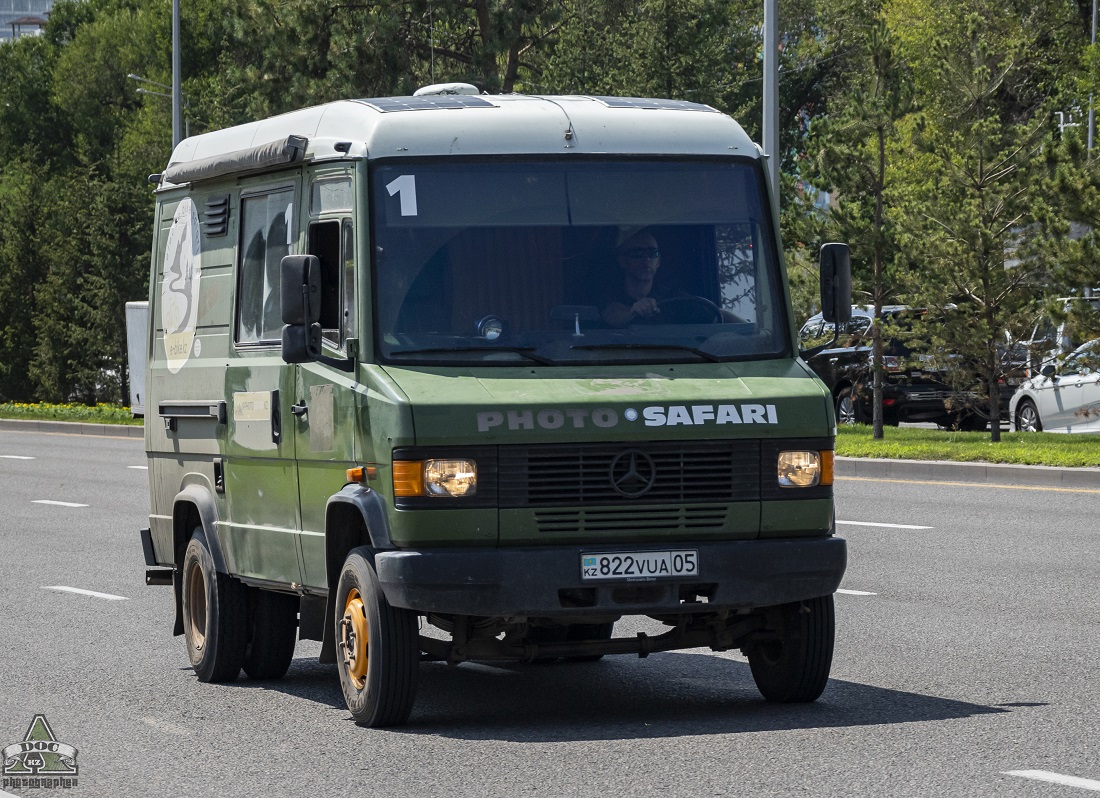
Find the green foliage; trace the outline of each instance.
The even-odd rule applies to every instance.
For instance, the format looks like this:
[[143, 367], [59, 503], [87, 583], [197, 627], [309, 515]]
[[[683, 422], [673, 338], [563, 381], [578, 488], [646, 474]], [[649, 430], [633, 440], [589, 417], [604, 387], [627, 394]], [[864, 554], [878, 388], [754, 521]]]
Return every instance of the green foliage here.
[[[783, 235], [797, 320], [816, 309], [818, 246], [827, 239], [851, 242], [860, 301], [886, 302], [904, 294], [920, 305], [958, 304], [968, 324], [945, 325], [936, 345], [963, 353], [969, 381], [996, 381], [995, 342], [1031, 323], [1041, 299], [1100, 282], [1100, 171], [1075, 128], [1053, 140], [1051, 112], [1083, 107], [1089, 92], [1100, 93], [1100, 56], [1086, 45], [1088, 26], [1079, 2], [963, 0], [781, 0], [780, 106]], [[300, 0], [190, 0], [182, 4], [181, 57], [190, 131], [198, 133], [335, 99], [406, 94], [429, 82], [468, 81], [488, 91], [666, 96], [706, 103], [737, 117], [751, 136], [759, 138], [762, 4], [757, 0], [402, 0], [320, 4]], [[161, 84], [171, 83], [171, 0], [59, 0], [42, 35], [0, 45], [0, 352], [0, 400], [121, 401], [127, 394], [123, 303], [146, 296], [152, 196], [145, 176], [163, 170], [171, 155], [170, 100], [139, 92], [131, 73]], [[819, 207], [818, 188], [833, 191], [830, 211]], [[1004, 269], [1005, 252], [1022, 265]]]
[[945, 460], [967, 462], [985, 462], [1066, 467], [1100, 467], [1100, 448], [1095, 435], [1066, 435], [1050, 433], [1007, 433], [995, 445], [986, 433], [945, 431], [917, 428], [888, 428], [884, 440], [874, 440], [870, 426], [855, 425], [837, 428], [836, 452], [837, 456], [924, 460]]
[[76, 422], [130, 425], [139, 425], [143, 423], [141, 419], [134, 419], [129, 408], [124, 406], [103, 404], [97, 405], [32, 403], [0, 402], [0, 418], [20, 420]]
[[[993, 10], [977, 0], [969, 3], [944, 2], [925, 7], [924, 14], [935, 18], [932, 41], [915, 38], [908, 42], [908, 52], [926, 51], [930, 56], [913, 55], [918, 85], [930, 87], [920, 119], [908, 130], [911, 146], [921, 154], [920, 173], [911, 172], [900, 221], [908, 271], [906, 279], [910, 303], [933, 309], [940, 323], [931, 327], [929, 347], [940, 363], [948, 365], [954, 387], [988, 396], [988, 413], [996, 417], [1002, 404], [1001, 385], [1006, 375], [1005, 341], [1020, 338], [1049, 277], [1053, 247], [1047, 244], [1061, 233], [1046, 198], [1051, 193], [1048, 154], [1052, 149], [1047, 107], [1021, 108], [1021, 97], [1030, 96], [1019, 58], [1028, 36], [1010, 10]], [[996, 442], [1000, 430], [993, 424], [991, 437]]]

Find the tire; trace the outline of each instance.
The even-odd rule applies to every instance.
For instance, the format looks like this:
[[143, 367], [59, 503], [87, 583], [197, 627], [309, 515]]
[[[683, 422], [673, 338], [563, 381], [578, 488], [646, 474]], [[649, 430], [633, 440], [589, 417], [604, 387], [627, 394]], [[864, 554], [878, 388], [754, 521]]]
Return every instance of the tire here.
[[778, 639], [761, 642], [747, 650], [750, 667], [756, 685], [766, 700], [779, 703], [805, 703], [815, 701], [822, 693], [828, 680], [833, 653], [835, 633], [835, 615], [832, 595], [779, 606], [780, 626]]
[[249, 589], [250, 639], [243, 661], [243, 670], [252, 680], [267, 680], [283, 678], [292, 662], [297, 637], [299, 600], [297, 596], [257, 589]]
[[1016, 431], [1039, 432], [1043, 430], [1042, 422], [1035, 405], [1030, 399], [1023, 399], [1019, 404], [1016, 411], [1015, 426]]
[[[567, 641], [591, 640], [605, 641], [613, 638], [614, 622], [602, 624], [581, 624], [569, 626]], [[566, 662], [595, 662], [603, 658], [604, 654], [593, 654], [567, 657]]]
[[360, 546], [348, 554], [338, 581], [335, 622], [339, 679], [348, 708], [357, 724], [369, 727], [398, 726], [406, 721], [414, 704], [419, 664], [419, 646], [416, 613], [389, 605], [381, 589], [375, 572], [369, 560], [369, 550]]
[[866, 424], [866, 419], [856, 395], [853, 387], [848, 387], [841, 390], [836, 399], [836, 419], [838, 425]]
[[194, 531], [185, 551], [182, 572], [182, 612], [185, 641], [189, 658], [199, 680], [203, 682], [226, 682], [235, 680], [241, 671], [248, 639], [248, 589], [236, 579], [216, 571], [202, 527]]

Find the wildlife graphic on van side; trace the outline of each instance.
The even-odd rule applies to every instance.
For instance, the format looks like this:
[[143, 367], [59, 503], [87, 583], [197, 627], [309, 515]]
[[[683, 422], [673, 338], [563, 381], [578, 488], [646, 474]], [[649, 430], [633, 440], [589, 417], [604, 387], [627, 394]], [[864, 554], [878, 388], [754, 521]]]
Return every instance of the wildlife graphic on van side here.
[[200, 273], [200, 229], [195, 207], [190, 198], [184, 198], [177, 207], [167, 239], [164, 255], [164, 277], [162, 284], [161, 308], [167, 366], [170, 372], [178, 373], [190, 356], [195, 337], [198, 310]]

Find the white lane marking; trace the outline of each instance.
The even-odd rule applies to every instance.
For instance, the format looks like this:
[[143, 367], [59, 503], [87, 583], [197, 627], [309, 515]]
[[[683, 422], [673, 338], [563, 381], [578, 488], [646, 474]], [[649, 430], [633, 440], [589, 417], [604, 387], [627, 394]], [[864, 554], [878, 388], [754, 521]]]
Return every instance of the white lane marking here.
[[62, 592], [66, 592], [83, 595], [110, 600], [128, 600], [127, 597], [72, 587], [64, 586], [43, 586], [42, 589]]
[[152, 717], [143, 717], [142, 720], [145, 724], [162, 731], [179, 736], [190, 736], [191, 732], [187, 729], [164, 720]]
[[10, 793], [4, 792], [5, 791], [0, 791], [0, 798], [19, 798], [19, 796], [16, 796]]
[[67, 502], [50, 500], [33, 500], [32, 503], [56, 506], [71, 507], [75, 508], [82, 507], [87, 507], [90, 505], [84, 504]]
[[839, 524], [874, 527], [903, 529], [922, 530], [934, 529], [934, 527], [913, 525], [898, 524], [871, 522], [837, 520], [836, 523]]
[[1076, 787], [1087, 790], [1100, 792], [1100, 781], [1070, 776], [1042, 770], [1020, 770], [1004, 772], [1008, 775], [1037, 780], [1068, 786]]
[[142, 465], [138, 465], [134, 466], [130, 466], [126, 467], [129, 469], [140, 470], [148, 470], [148, 466]]
[[844, 589], [837, 589], [836, 593], [840, 594], [860, 596], [873, 596], [878, 594], [873, 592]]
[[23, 460], [33, 460], [37, 458], [30, 456], [8, 455], [0, 455], [0, 458], [4, 459]]

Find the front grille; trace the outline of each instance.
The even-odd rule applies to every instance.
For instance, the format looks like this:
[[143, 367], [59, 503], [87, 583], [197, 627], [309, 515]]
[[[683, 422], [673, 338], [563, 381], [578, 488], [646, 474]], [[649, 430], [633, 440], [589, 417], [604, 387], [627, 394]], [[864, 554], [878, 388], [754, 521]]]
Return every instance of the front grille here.
[[534, 514], [540, 533], [571, 534], [604, 534], [618, 532], [666, 532], [671, 533], [697, 531], [720, 530], [725, 527], [729, 507], [722, 505], [718, 506], [700, 505], [685, 507], [647, 505], [644, 510], [607, 509], [603, 510], [536, 510]]
[[[637, 503], [679, 505], [694, 505], [717, 502], [752, 501], [760, 499], [760, 441], [705, 441], [655, 442], [636, 445], [608, 444], [554, 445], [520, 447], [500, 446], [498, 457], [499, 501], [501, 507], [538, 507]], [[624, 455], [633, 457], [641, 476], [636, 482], [623, 485], [625, 492], [616, 488], [616, 476], [622, 477], [631, 462], [621, 459]], [[645, 486], [652, 474], [651, 485]]]

